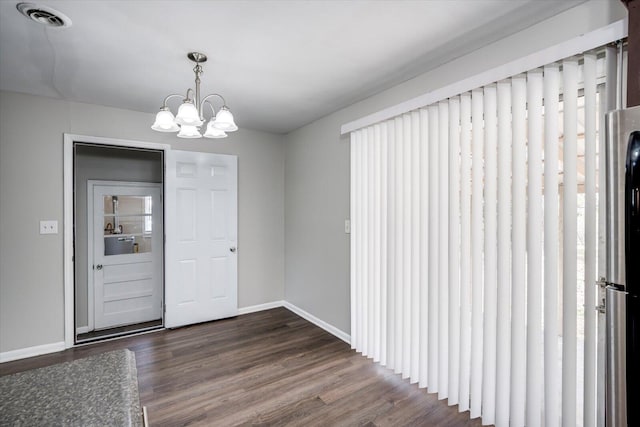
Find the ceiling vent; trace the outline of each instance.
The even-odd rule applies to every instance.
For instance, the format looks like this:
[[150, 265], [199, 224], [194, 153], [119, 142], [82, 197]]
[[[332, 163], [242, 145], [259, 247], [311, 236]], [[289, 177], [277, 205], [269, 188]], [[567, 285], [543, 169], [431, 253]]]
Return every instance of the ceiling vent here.
[[71, 26], [72, 22], [66, 15], [50, 7], [31, 3], [19, 3], [16, 7], [24, 16], [36, 22], [52, 28], [66, 28]]

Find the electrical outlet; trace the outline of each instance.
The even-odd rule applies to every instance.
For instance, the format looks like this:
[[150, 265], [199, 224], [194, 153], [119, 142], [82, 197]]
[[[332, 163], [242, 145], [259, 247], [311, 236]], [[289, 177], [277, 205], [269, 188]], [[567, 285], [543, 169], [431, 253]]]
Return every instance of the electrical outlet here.
[[348, 219], [346, 219], [344, 225], [344, 231], [346, 234], [350, 234], [351, 230], [350, 220]]
[[44, 221], [40, 221], [40, 234], [58, 234], [58, 221], [56, 220], [42, 220]]

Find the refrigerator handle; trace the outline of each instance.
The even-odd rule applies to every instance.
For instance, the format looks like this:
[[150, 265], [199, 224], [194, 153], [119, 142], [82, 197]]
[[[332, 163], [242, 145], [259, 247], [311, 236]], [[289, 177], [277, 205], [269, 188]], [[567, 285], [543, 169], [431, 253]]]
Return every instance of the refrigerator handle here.
[[605, 316], [606, 334], [606, 372], [607, 370], [605, 389], [606, 403], [605, 426], [610, 427], [627, 427], [627, 415], [626, 346], [626, 301], [627, 293], [614, 285], [606, 287], [606, 312]]

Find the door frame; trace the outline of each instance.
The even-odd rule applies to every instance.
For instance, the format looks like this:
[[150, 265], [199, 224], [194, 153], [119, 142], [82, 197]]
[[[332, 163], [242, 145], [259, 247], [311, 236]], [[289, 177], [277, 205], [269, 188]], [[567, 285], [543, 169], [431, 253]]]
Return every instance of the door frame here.
[[[156, 188], [160, 189], [160, 195], [163, 214], [164, 219], [163, 184], [148, 182], [124, 181], [100, 180], [87, 180], [87, 187], [87, 248], [88, 252], [87, 261], [87, 271], [93, 271], [94, 253], [94, 248], [95, 242], [93, 230], [95, 225], [94, 210], [94, 190], [96, 186], [142, 187], [152, 188]], [[95, 312], [95, 295], [94, 293], [95, 289], [94, 274], [89, 274], [87, 282], [87, 320], [89, 331], [93, 331], [95, 328], [94, 320]], [[163, 261], [161, 281], [164, 283], [164, 263]], [[162, 286], [163, 295], [162, 300], [164, 305], [164, 286]], [[164, 315], [162, 312], [161, 316], [164, 322]], [[164, 227], [162, 227], [162, 233], [164, 236]], [[162, 247], [164, 252], [164, 244]], [[162, 259], [164, 261], [164, 253]], [[91, 193], [91, 198], [88, 197]]]
[[171, 145], [167, 144], [145, 142], [141, 141], [110, 138], [64, 133], [63, 138], [63, 264], [64, 300], [64, 338], [65, 348], [72, 348], [75, 344], [75, 315], [74, 292], [75, 275], [74, 262], [74, 160], [73, 146], [76, 142], [81, 143], [98, 144], [106, 146], [128, 148], [139, 148], [163, 151], [166, 159], [166, 152], [171, 149]]

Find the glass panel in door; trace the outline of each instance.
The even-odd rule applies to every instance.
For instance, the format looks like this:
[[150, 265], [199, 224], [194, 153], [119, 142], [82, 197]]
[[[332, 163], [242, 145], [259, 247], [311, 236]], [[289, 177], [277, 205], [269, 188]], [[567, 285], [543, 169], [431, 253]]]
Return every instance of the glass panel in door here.
[[152, 196], [110, 195], [103, 196], [104, 213], [104, 256], [147, 253], [152, 251], [153, 211]]

